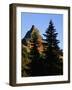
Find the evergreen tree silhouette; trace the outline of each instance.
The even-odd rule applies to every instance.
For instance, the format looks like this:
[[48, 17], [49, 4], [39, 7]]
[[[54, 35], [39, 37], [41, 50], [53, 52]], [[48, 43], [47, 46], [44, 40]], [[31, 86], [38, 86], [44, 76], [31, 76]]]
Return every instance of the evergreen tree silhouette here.
[[31, 74], [31, 69], [30, 64], [31, 66], [31, 60], [27, 57], [29, 57], [27, 50], [27, 49], [22, 43], [22, 61], [21, 74], [22, 77], [30, 76]]
[[30, 42], [32, 43], [32, 47], [30, 51], [30, 55], [31, 63], [31, 76], [40, 76], [41, 74], [41, 69], [42, 71], [41, 65], [40, 54], [38, 50], [38, 35], [35, 31], [32, 36], [32, 38]]
[[45, 74], [48, 75], [61, 75], [63, 73], [62, 62], [60, 62], [59, 55], [60, 57], [59, 53], [60, 49], [58, 45], [59, 44], [59, 40], [57, 40], [57, 37], [58, 33], [57, 33], [55, 28], [54, 27], [52, 20], [50, 20], [49, 25], [49, 26], [46, 31], [45, 34], [42, 34], [47, 38], [43, 40], [46, 42], [45, 45], [45, 56], [46, 58], [45, 63], [46, 61], [45, 66]]

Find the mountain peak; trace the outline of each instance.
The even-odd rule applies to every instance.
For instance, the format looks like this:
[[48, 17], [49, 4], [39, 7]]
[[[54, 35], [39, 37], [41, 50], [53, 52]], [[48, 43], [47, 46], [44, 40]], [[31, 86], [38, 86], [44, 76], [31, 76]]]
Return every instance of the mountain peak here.
[[30, 33], [37, 32], [39, 33], [39, 30], [34, 26], [36, 25], [32, 25], [31, 29], [29, 31]]
[[31, 40], [32, 40], [34, 35], [36, 34], [37, 36], [37, 40], [38, 48], [37, 48], [39, 52], [42, 52], [43, 51], [42, 38], [39, 31], [35, 26], [36, 25], [32, 25], [30, 29], [26, 34], [22, 40], [22, 44], [26, 46], [30, 49], [32, 46], [33, 48], [32, 44]]
[[35, 28], [35, 24], [34, 26], [33, 24], [31, 29], [34, 29]]
[[32, 25], [31, 28], [26, 34], [22, 40], [23, 45], [24, 44], [30, 40], [32, 36], [32, 35], [35, 31], [37, 33], [39, 37], [41, 37], [39, 31], [35, 26], [36, 25]]

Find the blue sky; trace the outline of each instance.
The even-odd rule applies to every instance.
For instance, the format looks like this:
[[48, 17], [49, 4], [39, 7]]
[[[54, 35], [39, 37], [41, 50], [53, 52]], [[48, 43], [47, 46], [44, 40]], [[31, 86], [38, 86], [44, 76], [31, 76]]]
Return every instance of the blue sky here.
[[56, 31], [58, 34], [57, 39], [60, 41], [59, 46], [62, 50], [63, 48], [63, 15], [61, 14], [48, 14], [40, 13], [42, 14], [36, 13], [30, 13], [22, 12], [21, 15], [21, 38], [23, 38], [27, 32], [28, 31], [29, 31], [32, 25], [36, 25], [34, 26], [39, 29], [41, 35], [43, 36], [43, 35], [48, 27], [50, 19], [51, 20], [52, 20], [54, 24]]

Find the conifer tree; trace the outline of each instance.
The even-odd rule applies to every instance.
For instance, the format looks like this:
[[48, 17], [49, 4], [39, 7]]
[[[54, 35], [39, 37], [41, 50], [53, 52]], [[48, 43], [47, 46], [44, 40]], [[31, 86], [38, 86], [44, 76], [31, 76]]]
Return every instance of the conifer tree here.
[[30, 66], [31, 62], [29, 58], [27, 57], [29, 57], [27, 49], [23, 44], [22, 47], [22, 65], [21, 69], [22, 67], [21, 72], [22, 77], [30, 76], [31, 74], [31, 70]]
[[38, 42], [38, 36], [37, 32], [34, 32], [32, 36], [32, 38], [30, 42], [32, 43], [32, 47], [30, 52], [31, 66], [31, 76], [40, 76], [42, 73], [42, 66], [40, 56], [40, 54], [38, 50], [38, 45], [39, 47]]
[[59, 40], [57, 40], [57, 37], [58, 33], [57, 33], [55, 28], [54, 27], [52, 20], [50, 20], [49, 25], [49, 26], [46, 31], [44, 35], [46, 38], [47, 39], [44, 39], [46, 43], [45, 42], [46, 46], [45, 44], [46, 47], [45, 52], [46, 62], [45, 66], [46, 66], [45, 70], [46, 69], [45, 71], [47, 72], [44, 72], [48, 75], [55, 75], [62, 74], [62, 69], [63, 71], [62, 67], [62, 63], [60, 63], [59, 55], [59, 51], [60, 49], [58, 45], [59, 44]]

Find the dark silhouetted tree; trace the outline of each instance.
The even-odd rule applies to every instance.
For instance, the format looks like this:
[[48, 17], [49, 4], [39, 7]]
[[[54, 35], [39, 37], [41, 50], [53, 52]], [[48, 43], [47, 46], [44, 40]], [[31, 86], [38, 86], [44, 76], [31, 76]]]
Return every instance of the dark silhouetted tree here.
[[60, 57], [59, 59], [60, 55], [59, 53], [60, 49], [58, 45], [59, 44], [59, 40], [57, 40], [57, 37], [58, 33], [57, 33], [55, 28], [54, 27], [52, 20], [50, 20], [49, 25], [49, 26], [46, 31], [44, 35], [46, 38], [45, 40], [44, 38], [45, 44], [45, 56], [46, 58], [45, 63], [46, 61], [45, 66], [45, 74], [50, 75], [59, 75], [63, 73], [62, 62], [60, 62]]
[[27, 49], [27, 47], [22, 44], [22, 70], [21, 68], [22, 72], [21, 73], [22, 77], [26, 76], [30, 76], [31, 74], [31, 69], [30, 64], [31, 66], [31, 60], [29, 59], [29, 55]]
[[42, 56], [40, 54], [38, 49], [39, 45], [38, 42], [39, 44], [38, 39], [38, 33], [36, 32], [35, 31], [32, 35], [32, 37], [30, 41], [31, 45], [32, 43], [30, 52], [31, 66], [31, 76], [38, 76], [42, 75], [42, 69], [43, 71], [42, 66], [41, 58]]

